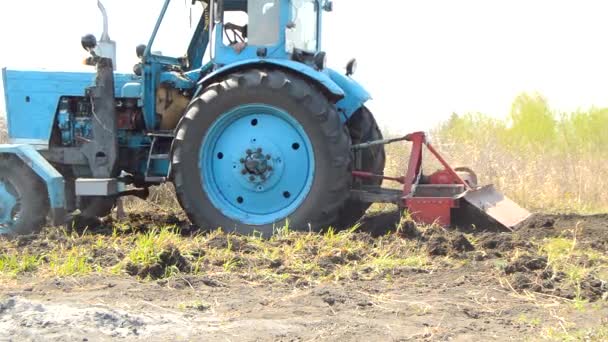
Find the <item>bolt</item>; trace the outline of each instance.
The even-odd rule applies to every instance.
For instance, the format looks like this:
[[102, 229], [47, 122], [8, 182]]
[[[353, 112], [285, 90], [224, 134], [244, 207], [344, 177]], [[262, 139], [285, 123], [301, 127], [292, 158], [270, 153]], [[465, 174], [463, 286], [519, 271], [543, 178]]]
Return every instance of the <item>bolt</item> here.
[[249, 180], [253, 182], [254, 180], [255, 182], [255, 176], [251, 175], [249, 178]]
[[246, 151], [247, 155], [251, 155], [253, 153], [251, 149], [247, 149]]
[[260, 177], [262, 181], [265, 181], [266, 179], [266, 175], [265, 174], [261, 174]]
[[248, 172], [245, 168], [241, 170], [241, 173], [244, 175], [248, 173]]
[[244, 164], [246, 160], [243, 158], [241, 158], [240, 161], [241, 164]]
[[271, 155], [269, 153], [267, 156], [266, 154], [266, 159], [269, 160], [271, 159]]
[[257, 153], [261, 154], [262, 152], [262, 148], [257, 148]]

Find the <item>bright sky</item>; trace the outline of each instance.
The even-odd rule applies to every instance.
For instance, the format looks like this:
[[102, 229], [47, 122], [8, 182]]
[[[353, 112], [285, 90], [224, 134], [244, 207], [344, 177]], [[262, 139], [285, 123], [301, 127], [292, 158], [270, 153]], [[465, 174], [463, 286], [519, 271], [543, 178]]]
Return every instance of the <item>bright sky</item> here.
[[[334, 0], [334, 13], [327, 14], [324, 29], [324, 48], [327, 52], [330, 66], [342, 71], [349, 58], [356, 57], [360, 64], [355, 78], [372, 93], [374, 100], [369, 104], [382, 126], [401, 131], [428, 129], [454, 112], [460, 113], [477, 111], [499, 116], [507, 115], [512, 101], [517, 94], [524, 91], [537, 91], [545, 95], [554, 109], [567, 111], [594, 106], [608, 106], [608, 3], [604, 0], [402, 0]], [[85, 54], [80, 45], [80, 36], [89, 32], [101, 35], [101, 18], [96, 7], [96, 0], [40, 0], [18, 1], [0, 1], [0, 66], [63, 70], [78, 69]], [[147, 41], [162, 4], [162, 0], [104, 0], [110, 16], [110, 37], [118, 43], [118, 69], [129, 72], [136, 61], [134, 50], [136, 45]], [[173, 0], [176, 10], [165, 28], [189, 30], [187, 5], [191, 0]], [[185, 50], [187, 38], [163, 39], [170, 49]]]

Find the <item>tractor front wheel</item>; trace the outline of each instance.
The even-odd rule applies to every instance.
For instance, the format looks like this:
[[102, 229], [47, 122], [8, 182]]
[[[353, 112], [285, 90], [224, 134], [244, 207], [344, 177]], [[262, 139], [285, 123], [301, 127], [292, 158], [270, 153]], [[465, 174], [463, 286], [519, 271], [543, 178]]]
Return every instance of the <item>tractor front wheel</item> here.
[[47, 191], [45, 185], [35, 173], [28, 167], [15, 157], [4, 155], [0, 155], [0, 235], [25, 235], [34, 233], [41, 229], [46, 222], [46, 218], [49, 212], [49, 205]]
[[220, 82], [209, 86], [192, 102], [177, 128], [172, 154], [173, 179], [180, 204], [194, 224], [209, 229], [221, 228], [243, 234], [258, 233], [266, 237], [272, 235], [275, 229], [287, 226], [295, 230], [316, 230], [336, 223], [339, 211], [349, 195], [351, 154], [349, 137], [335, 107], [319, 89], [295, 75], [277, 70], [250, 70], [228, 76]]

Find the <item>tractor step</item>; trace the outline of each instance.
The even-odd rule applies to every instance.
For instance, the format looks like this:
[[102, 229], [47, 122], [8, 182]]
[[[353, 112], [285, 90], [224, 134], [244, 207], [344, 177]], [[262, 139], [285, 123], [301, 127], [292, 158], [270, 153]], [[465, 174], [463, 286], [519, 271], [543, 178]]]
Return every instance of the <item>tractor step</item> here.
[[152, 131], [154, 132], [150, 132], [146, 133], [146, 136], [153, 137], [170, 138], [174, 138], [175, 136], [174, 132], [172, 131]]
[[150, 159], [155, 160], [166, 160], [170, 158], [169, 154], [151, 154], [149, 157]]

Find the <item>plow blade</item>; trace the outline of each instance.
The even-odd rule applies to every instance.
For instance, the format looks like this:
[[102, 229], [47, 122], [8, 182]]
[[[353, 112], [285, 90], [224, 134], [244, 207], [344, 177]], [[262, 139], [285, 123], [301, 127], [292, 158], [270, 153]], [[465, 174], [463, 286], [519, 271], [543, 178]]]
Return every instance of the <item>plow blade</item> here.
[[488, 185], [470, 191], [464, 196], [464, 200], [483, 215], [490, 218], [501, 226], [509, 230], [513, 230], [516, 226], [530, 217], [531, 213], [514, 202], [496, 190], [493, 185]]

